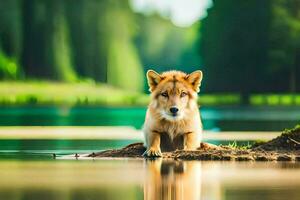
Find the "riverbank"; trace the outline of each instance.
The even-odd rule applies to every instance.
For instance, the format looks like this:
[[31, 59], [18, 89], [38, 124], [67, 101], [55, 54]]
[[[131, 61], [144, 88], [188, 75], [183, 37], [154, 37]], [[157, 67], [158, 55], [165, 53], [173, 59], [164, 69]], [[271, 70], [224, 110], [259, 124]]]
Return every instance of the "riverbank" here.
[[[180, 160], [206, 160], [247, 161], [300, 161], [300, 127], [298, 124], [294, 129], [282, 131], [284, 132], [281, 135], [267, 142], [262, 143], [254, 145], [250, 147], [222, 146], [217, 146], [206, 143], [201, 143], [199, 149], [194, 151], [188, 151], [178, 150], [171, 152], [163, 152], [163, 158], [173, 159]], [[120, 157], [142, 158], [142, 155], [145, 150], [145, 148], [142, 143], [134, 143], [120, 149], [108, 150], [96, 153], [92, 153], [88, 155], [74, 155], [76, 158], [83, 157], [97, 158]]]
[[[0, 82], [0, 106], [18, 106], [22, 105], [54, 106], [109, 106], [113, 107], [128, 106], [147, 106], [150, 100], [150, 95], [145, 93], [130, 90], [126, 90], [106, 84], [92, 81], [67, 83], [65, 82], [56, 82], [41, 80], [34, 81], [4, 81]], [[228, 94], [224, 93], [216, 93], [212, 94], [201, 94], [198, 102], [202, 105], [239, 105], [241, 102], [241, 98], [239, 94], [232, 93]]]

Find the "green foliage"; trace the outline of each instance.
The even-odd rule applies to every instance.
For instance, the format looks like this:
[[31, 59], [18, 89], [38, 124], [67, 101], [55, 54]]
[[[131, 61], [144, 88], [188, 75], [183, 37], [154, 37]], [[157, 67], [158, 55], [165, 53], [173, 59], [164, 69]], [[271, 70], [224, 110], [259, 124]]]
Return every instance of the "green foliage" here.
[[199, 28], [200, 22], [196, 23], [190, 27], [184, 28], [177, 27], [172, 24], [171, 21], [165, 19], [156, 14], [148, 15], [147, 16], [139, 14], [137, 17], [137, 22], [139, 29], [139, 33], [136, 38], [136, 44], [142, 61], [145, 67], [145, 71], [149, 69], [153, 69], [159, 72], [176, 69], [188, 72], [200, 69], [200, 57], [197, 51], [197, 42], [199, 38]]
[[[96, 84], [92, 82], [85, 82], [65, 83], [41, 81], [16, 82], [10, 81], [9, 82], [0, 82], [0, 105], [64, 105], [71, 106], [75, 105], [94, 106], [147, 106], [150, 100], [150, 95], [129, 90], [121, 89], [104, 84]], [[199, 102], [201, 106], [222, 105], [234, 105], [238, 104], [238, 95], [230, 94], [212, 94], [208, 95], [200, 95]]]
[[259, 105], [278, 106], [296, 106], [300, 105], [300, 94], [252, 94], [254, 95], [250, 95], [249, 102], [252, 105], [261, 106]]
[[[73, 82], [84, 79], [90, 79], [107, 83], [127, 90], [142, 91], [144, 86], [143, 81], [144, 73], [140, 58], [134, 43], [134, 39], [136, 35], [135, 26], [135, 15], [128, 5], [128, 1], [108, 0], [103, 1], [97, 0], [92, 0], [88, 1], [82, 0], [75, 1], [69, 0], [28, 0], [25, 2], [18, 0], [0, 1], [0, 27], [5, 29], [0, 29], [0, 43], [3, 43], [3, 55], [1, 54], [2, 63], [7, 62], [8, 58], [16, 58], [16, 63], [20, 63], [20, 71], [24, 72], [25, 78], [31, 79], [33, 78]], [[7, 74], [13, 68], [5, 66], [0, 69]]]
[[115, 6], [115, 9], [111, 11], [108, 15], [108, 19], [114, 19], [114, 24], [109, 27], [110, 34], [107, 38], [109, 42], [108, 47], [107, 79], [107, 83], [111, 85], [130, 90], [142, 92], [143, 90], [144, 77], [144, 73], [142, 65], [136, 48], [133, 43], [133, 38], [135, 34], [134, 23], [134, 19], [132, 14], [129, 9], [127, 4], [122, 4], [119, 6]]
[[12, 0], [8, 1], [0, 1], [0, 79], [15, 79], [20, 78], [20, 68], [19, 63], [21, 47], [21, 34], [20, 13], [21, 15], [20, 9], [18, 6], [19, 0]]
[[220, 94], [216, 93], [218, 94], [208, 94], [200, 95], [199, 100], [199, 104], [202, 105], [204, 105], [203, 104], [208, 106], [211, 105], [237, 105], [241, 104], [241, 96], [238, 94]]
[[10, 58], [4, 54], [4, 52], [0, 50], [0, 78], [9, 79], [17, 79], [19, 70], [19, 67], [15, 59]]
[[269, 72], [271, 72], [276, 77], [275, 81], [279, 82], [285, 85], [284, 89], [291, 92], [300, 91], [300, 81], [297, 77], [300, 72], [300, 37], [299, 39], [300, 31], [300, 2], [297, 0], [291, 0], [287, 1], [281, 0], [272, 0], [272, 18], [271, 22], [270, 43], [269, 56], [270, 64], [267, 68]]
[[[257, 0], [248, 1], [230, 0], [225, 1], [219, 0], [214, 0], [214, 6], [209, 10], [207, 18], [203, 20], [200, 28], [201, 36], [200, 52], [203, 57], [204, 69], [204, 74], [206, 74], [206, 83], [203, 88], [213, 92], [221, 91], [238, 92], [247, 95], [254, 92], [291, 92], [295, 93], [300, 91], [300, 80], [298, 74], [300, 74], [300, 2], [297, 0], [267, 0], [263, 1]], [[287, 97], [285, 104], [289, 104], [289, 101]]]
[[[77, 67], [79, 75], [86, 77], [90, 77], [97, 81], [101, 81], [126, 90], [139, 91], [143, 91], [144, 81], [144, 71], [136, 48], [133, 40], [136, 35], [135, 28], [135, 18], [134, 14], [130, 9], [127, 1], [121, 1], [109, 0], [103, 1], [95, 0], [87, 1], [81, 0], [75, 2], [71, 1], [67, 1], [72, 7], [68, 10], [68, 19], [72, 33], [72, 44], [75, 63]], [[74, 14], [74, 9], [77, 12]]]
[[[53, 33], [53, 42], [51, 46], [49, 46], [53, 48], [53, 67], [55, 67], [56, 75], [58, 79], [58, 80], [71, 81], [76, 81], [77, 77], [76, 73], [73, 68], [72, 60], [71, 51], [69, 43], [70, 43], [70, 38], [69, 40], [70, 35], [69, 31], [64, 14], [64, 11], [62, 6], [58, 6], [56, 10], [55, 9], [56, 14], [54, 17], [53, 22], [53, 26], [55, 30]], [[59, 5], [59, 1], [55, 3]]]
[[[296, 93], [300, 91], [300, 81], [298, 74], [300, 74], [300, 4], [298, 0], [254, 0], [250, 1], [230, 0], [214, 0], [214, 6], [209, 10], [208, 15], [203, 21], [195, 23], [191, 27], [183, 28], [174, 26], [171, 21], [154, 13], [149, 15], [134, 13], [129, 6], [128, 1], [112, 0], [29, 0], [12, 0], [6, 1], [2, 0], [0, 6], [0, 79], [32, 78], [73, 82], [87, 79], [112, 85], [121, 88], [138, 92], [147, 91], [144, 72], [151, 68], [161, 72], [167, 70], [174, 69], [190, 72], [197, 69], [203, 70], [204, 76], [202, 90], [206, 92], [219, 93], [242, 94], [230, 96], [205, 95], [200, 98], [201, 104], [214, 105], [239, 104], [252, 93], [276, 93], [289, 92]], [[250, 103], [254, 105], [300, 105], [300, 95], [282, 95], [271, 94], [266, 97], [256, 95], [250, 96]]]
[[106, 38], [107, 38], [109, 33], [108, 26], [112, 25], [113, 23], [107, 21], [107, 13], [113, 8], [109, 8], [109, 4], [105, 1], [93, 0], [88, 1], [80, 0], [75, 1], [71, 0], [66, 0], [66, 15], [67, 23], [69, 27], [70, 39], [70, 47], [72, 52], [74, 67], [79, 77], [89, 78], [95, 80], [95, 81], [106, 82], [107, 70], [107, 46], [108, 42]]
[[299, 133], [300, 131], [300, 124], [296, 125], [294, 128], [290, 129], [285, 129], [282, 134], [282, 136], [286, 136], [284, 135], [288, 136], [295, 133]]
[[69, 30], [68, 24], [66, 22], [64, 1], [58, 0], [49, 1], [47, 0], [29, 0], [22, 4], [23, 16], [23, 44], [22, 42], [23, 49], [23, 53], [21, 61], [26, 77], [35, 77], [66, 81], [74, 81], [77, 79], [76, 74], [73, 68], [71, 50], [70, 52]]
[[267, 63], [267, 56], [270, 8], [269, 0], [262, 1], [258, 0], [245, 1], [235, 0], [215, 0], [213, 2], [214, 6], [208, 10], [208, 17], [202, 21], [200, 29], [201, 33], [200, 50], [203, 62], [205, 78], [205, 83], [204, 87], [205, 91], [214, 92], [219, 92], [226, 91], [247, 94], [253, 91], [258, 91], [266, 89], [267, 85], [264, 76], [263, 71]]
[[21, 0], [8, 0], [10, 1], [1, 0], [0, 3], [0, 37], [1, 49], [5, 55], [11, 58], [14, 58], [17, 62], [20, 60], [20, 56], [22, 49], [22, 26], [20, 18], [22, 13], [21, 14], [21, 10], [20, 6]]
[[234, 142], [230, 143], [227, 145], [225, 145], [231, 149], [235, 149], [244, 150], [250, 149], [254, 146], [249, 143], [249, 142], [245, 145], [238, 145], [237, 141], [232, 141]]
[[235, 149], [238, 147], [237, 142], [235, 141], [233, 142], [228, 144], [228, 147]]
[[29, 82], [0, 82], [0, 105], [65, 105], [67, 106], [82, 105], [94, 106], [92, 105], [113, 106], [124, 106], [139, 105], [142, 101], [139, 99], [145, 98], [143, 94], [130, 91], [122, 90], [106, 85], [102, 84], [80, 83], [60, 83], [40, 81], [33, 81]]
[[144, 73], [141, 67], [141, 63], [139, 61], [137, 53], [132, 45], [126, 43], [126, 41], [112, 41], [110, 45], [108, 61], [108, 68], [107, 83], [120, 88], [128, 89], [134, 91], [143, 91], [143, 75]]

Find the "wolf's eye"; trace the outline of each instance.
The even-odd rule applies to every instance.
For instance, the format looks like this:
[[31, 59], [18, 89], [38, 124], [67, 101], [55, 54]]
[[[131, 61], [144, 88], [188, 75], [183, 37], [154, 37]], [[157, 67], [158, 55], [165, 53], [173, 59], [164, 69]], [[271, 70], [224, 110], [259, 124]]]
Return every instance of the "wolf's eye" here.
[[186, 92], [182, 92], [180, 95], [180, 97], [184, 97], [188, 94]]
[[164, 97], [168, 97], [168, 93], [166, 92], [164, 92], [160, 94]]

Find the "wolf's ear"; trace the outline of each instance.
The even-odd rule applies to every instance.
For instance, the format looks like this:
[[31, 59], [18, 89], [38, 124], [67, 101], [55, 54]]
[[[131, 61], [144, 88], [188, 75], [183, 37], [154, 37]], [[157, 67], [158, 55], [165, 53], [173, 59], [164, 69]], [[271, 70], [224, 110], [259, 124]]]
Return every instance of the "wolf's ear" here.
[[147, 76], [148, 84], [150, 88], [151, 89], [149, 89], [151, 93], [159, 83], [160, 82], [162, 78], [159, 73], [158, 73], [153, 70], [148, 70], [147, 72]]
[[186, 79], [192, 86], [195, 91], [198, 92], [200, 91], [200, 87], [202, 79], [203, 76], [202, 71], [198, 70], [193, 72], [192, 73], [187, 75], [186, 78]]

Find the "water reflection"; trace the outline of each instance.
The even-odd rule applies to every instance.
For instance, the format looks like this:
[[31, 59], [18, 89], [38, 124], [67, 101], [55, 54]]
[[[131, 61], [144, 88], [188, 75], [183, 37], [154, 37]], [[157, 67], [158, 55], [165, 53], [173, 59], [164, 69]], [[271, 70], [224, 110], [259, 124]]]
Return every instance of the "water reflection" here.
[[258, 200], [262, 199], [266, 200], [271, 199], [299, 199], [300, 193], [300, 162], [212, 162], [157, 160], [126, 160], [36, 160], [32, 161], [28, 160], [0, 160], [0, 199], [11, 200], [29, 200], [41, 199], [45, 200], [98, 199], [111, 199], [115, 200], [124, 199], [145, 199], [149, 200], [170, 199], [212, 199], [216, 200], [231, 199], [254, 199]]
[[145, 170], [144, 199], [150, 200], [157, 199], [172, 199], [176, 200], [191, 199], [212, 199], [216, 200], [231, 199], [262, 199], [266, 200], [281, 199], [299, 199], [300, 195], [300, 163], [286, 162], [264, 162], [260, 163], [246, 162], [210, 162], [188, 161], [164, 161], [162, 159], [151, 161], [146, 161]]
[[159, 160], [147, 161], [145, 166], [146, 172], [145, 178], [144, 193], [144, 199], [149, 200], [158, 199], [175, 199], [173, 200], [186, 199], [193, 200], [200, 199], [201, 195], [201, 162], [193, 162], [171, 161], [164, 161], [160, 158]]

